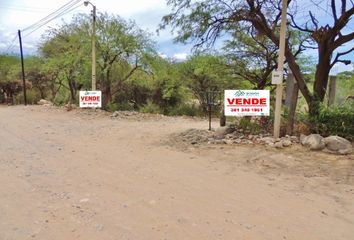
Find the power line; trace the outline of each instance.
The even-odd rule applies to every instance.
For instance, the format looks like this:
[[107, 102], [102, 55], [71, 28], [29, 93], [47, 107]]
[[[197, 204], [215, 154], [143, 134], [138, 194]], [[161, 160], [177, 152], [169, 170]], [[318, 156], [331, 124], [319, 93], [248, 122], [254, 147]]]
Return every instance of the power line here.
[[51, 8], [46, 8], [31, 6], [25, 5], [27, 6], [12, 4], [13, 3], [9, 4], [3, 4], [2, 3], [1, 8], [20, 8], [27, 9], [42, 10], [51, 10]]
[[62, 16], [76, 9], [82, 5], [80, 4], [76, 6], [75, 5], [79, 3], [81, 0], [77, 2], [72, 4], [64, 9], [60, 12], [57, 13], [57, 14], [50, 18], [44, 21], [41, 21], [37, 23], [30, 28], [31, 27], [26, 28], [26, 31], [31, 30], [33, 27], [33, 30], [28, 33], [24, 36], [22, 37], [24, 38], [36, 31], [43, 26], [47, 24], [53, 20]]
[[7, 48], [5, 52], [9, 52], [14, 46], [15, 48], [17, 37], [18, 39], [18, 35], [16, 34], [14, 38], [13, 38], [11, 42], [13, 43]]
[[[22, 37], [26, 37], [36, 31], [40, 28], [57, 18], [58, 18], [70, 12], [71, 12], [81, 6], [81, 1], [83, 0], [71, 0], [55, 11], [43, 18], [37, 22], [22, 30], [22, 32], [32, 30], [24, 36]], [[14, 37], [11, 41], [10, 43], [11, 45], [6, 49], [6, 53], [12, 50], [17, 44], [16, 43], [17, 38], [18, 40], [18, 36], [16, 33]]]
[[43, 9], [35, 8], [19, 7], [12, 6], [10, 7], [2, 6], [1, 9], [6, 9], [6, 10], [18, 12], [18, 11], [22, 12], [37, 13], [42, 13], [47, 12], [48, 8], [47, 10]]
[[72, 0], [70, 1], [52, 13], [43, 18], [37, 22], [23, 29], [22, 32], [24, 32], [42, 25], [43, 23], [48, 21], [50, 19], [52, 20], [57, 17], [57, 15], [61, 14], [66, 11], [66, 10], [71, 8], [73, 6], [81, 1], [82, 0]]

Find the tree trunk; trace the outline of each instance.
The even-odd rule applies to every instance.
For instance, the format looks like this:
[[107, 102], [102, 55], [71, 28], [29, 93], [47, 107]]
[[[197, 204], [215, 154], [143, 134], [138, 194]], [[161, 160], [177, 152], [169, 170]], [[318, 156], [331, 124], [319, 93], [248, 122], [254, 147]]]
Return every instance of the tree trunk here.
[[75, 101], [76, 97], [75, 94], [76, 96], [75, 81], [71, 79], [70, 78], [69, 83], [70, 95], [71, 101]]
[[108, 70], [107, 69], [106, 75], [102, 83], [102, 107], [103, 109], [107, 109], [108, 102], [109, 103], [110, 103], [112, 98], [111, 89], [110, 75], [110, 71]]
[[315, 79], [314, 86], [314, 97], [316, 101], [323, 102], [324, 98], [326, 94], [327, 87], [329, 74], [331, 65], [331, 57], [330, 50], [328, 46], [328, 44], [319, 43], [319, 48], [318, 52], [319, 56], [319, 61], [317, 66], [316, 67]]
[[221, 109], [220, 116], [220, 126], [222, 127], [226, 126], [226, 118], [225, 113], [224, 106], [223, 104]]
[[291, 53], [290, 49], [287, 49], [285, 54], [288, 62], [289, 67], [291, 70], [291, 71], [295, 78], [298, 85], [299, 89], [303, 95], [308, 105], [310, 105], [313, 100], [313, 98], [308, 88], [307, 87], [302, 74], [299, 66], [296, 62], [294, 55]]
[[288, 114], [286, 130], [286, 134], [288, 135], [292, 135], [294, 126], [296, 109], [297, 106], [298, 94], [299, 89], [297, 83], [294, 83], [291, 95], [291, 100]]
[[45, 89], [44, 89], [40, 87], [38, 89], [40, 93], [41, 99], [45, 99], [46, 98], [45, 93]]

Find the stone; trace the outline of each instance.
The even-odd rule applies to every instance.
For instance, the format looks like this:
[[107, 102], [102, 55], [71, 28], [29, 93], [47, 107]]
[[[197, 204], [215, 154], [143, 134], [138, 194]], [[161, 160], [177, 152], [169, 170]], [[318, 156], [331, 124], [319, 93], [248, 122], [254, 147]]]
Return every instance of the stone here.
[[80, 203], [84, 203], [89, 202], [89, 199], [88, 198], [84, 198], [80, 200]]
[[233, 140], [228, 139], [224, 139], [223, 141], [224, 143], [229, 145], [233, 144]]
[[119, 116], [119, 112], [115, 111], [111, 116], [112, 117], [118, 117]]
[[216, 136], [219, 137], [224, 137], [227, 133], [227, 128], [226, 126], [224, 127], [220, 127], [216, 128], [215, 133]]
[[103, 224], [100, 224], [96, 225], [96, 230], [99, 231], [103, 231], [104, 227], [104, 225]]
[[337, 136], [330, 136], [325, 138], [324, 137], [325, 146], [326, 144], [326, 149], [330, 151], [332, 153], [339, 154], [343, 155], [352, 153], [353, 152], [353, 148], [351, 143], [347, 139]]
[[234, 135], [232, 134], [226, 134], [225, 138], [228, 139], [233, 139], [234, 137]]
[[213, 144], [224, 144], [226, 143], [222, 140], [219, 140], [217, 139], [213, 141]]
[[275, 142], [273, 146], [276, 148], [283, 148], [283, 146], [282, 142]]
[[299, 143], [299, 140], [297, 136], [291, 136], [290, 138], [292, 142]]
[[304, 142], [307, 136], [303, 134], [300, 134], [300, 139], [299, 137], [300, 140], [300, 142], [303, 146], [304, 144]]
[[272, 137], [262, 137], [264, 138], [260, 138], [259, 141], [261, 143], [263, 143], [269, 145], [271, 143], [275, 143], [275, 139]]
[[285, 139], [281, 140], [281, 142], [283, 147], [288, 147], [292, 145], [292, 144], [291, 140]]
[[325, 148], [325, 144], [324, 139], [321, 135], [317, 134], [311, 134], [311, 135], [304, 137], [302, 137], [302, 139], [301, 144], [307, 147], [311, 150], [321, 150]]
[[37, 104], [39, 105], [52, 106], [53, 105], [52, 102], [49, 101], [44, 99], [42, 99], [38, 101]]

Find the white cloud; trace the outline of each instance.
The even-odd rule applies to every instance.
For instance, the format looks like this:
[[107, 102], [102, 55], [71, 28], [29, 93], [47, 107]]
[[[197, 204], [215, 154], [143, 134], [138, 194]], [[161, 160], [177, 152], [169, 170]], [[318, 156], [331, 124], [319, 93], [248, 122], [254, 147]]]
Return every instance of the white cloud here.
[[354, 71], [354, 65], [353, 63], [348, 65], [346, 65], [342, 63], [337, 63], [337, 65], [336, 63], [332, 69], [331, 68], [330, 75], [336, 76], [334, 75], [337, 75], [339, 73], [347, 71]]
[[[126, 19], [131, 19], [135, 21], [139, 27], [153, 34], [152, 39], [157, 42], [158, 49], [169, 56], [181, 50], [174, 46], [172, 41], [173, 37], [168, 29], [160, 32], [158, 37], [156, 31], [160, 22], [162, 17], [170, 12], [170, 8], [166, 4], [166, 0], [118, 0], [114, 1], [110, 0], [90, 0], [96, 7], [98, 12], [106, 12], [118, 15]], [[58, 0], [54, 1], [42, 0], [1, 0], [0, 17], [1, 26], [0, 33], [1, 42], [8, 44], [5, 46], [0, 46], [0, 52], [4, 51], [11, 45], [11, 41], [17, 34], [18, 29], [22, 30], [50, 14], [68, 2], [70, 0]], [[53, 21], [34, 32], [27, 37], [25, 36], [31, 31], [26, 31], [22, 33], [24, 46], [24, 52], [28, 54], [33, 54], [34, 50], [33, 46], [37, 46], [41, 39], [42, 34], [50, 27], [57, 27], [61, 25], [63, 20], [69, 22], [74, 14], [83, 13], [89, 14], [92, 8], [86, 7], [82, 4], [79, 8]], [[168, 52], [160, 47], [162, 43], [168, 42]], [[25, 49], [30, 45], [31, 49]], [[162, 46], [165, 48], [166, 44]]]
[[185, 61], [187, 59], [188, 55], [187, 53], [177, 53], [173, 55], [173, 58], [177, 60], [178, 61]]
[[164, 59], [167, 59], [168, 57], [166, 54], [162, 53], [158, 53], [159, 56]]

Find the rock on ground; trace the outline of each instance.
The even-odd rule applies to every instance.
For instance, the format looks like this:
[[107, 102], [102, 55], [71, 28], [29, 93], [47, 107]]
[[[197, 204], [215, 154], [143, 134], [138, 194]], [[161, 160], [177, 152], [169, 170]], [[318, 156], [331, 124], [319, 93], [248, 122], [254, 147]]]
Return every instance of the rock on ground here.
[[312, 134], [308, 136], [301, 136], [301, 144], [307, 147], [311, 150], [321, 150], [325, 148], [325, 144], [324, 139], [321, 135], [317, 134]]
[[53, 105], [53, 103], [47, 100], [43, 99], [40, 100], [36, 103], [39, 105], [44, 105], [49, 106]]
[[275, 142], [273, 146], [276, 148], [283, 148], [283, 146], [282, 142], [276, 142], [276, 144]]
[[224, 127], [220, 127], [216, 128], [215, 132], [215, 136], [220, 137], [224, 137], [224, 136], [233, 132], [234, 132], [234, 129], [233, 129], [228, 126], [222, 126]]
[[275, 139], [272, 137], [264, 137], [260, 139], [259, 142], [264, 144], [271, 145], [275, 143]]
[[323, 139], [326, 146], [326, 149], [333, 153], [337, 154], [341, 154], [343, 155], [345, 154], [349, 154], [353, 152], [353, 148], [351, 144], [347, 139], [337, 136], [330, 136]]
[[288, 147], [292, 145], [292, 144], [291, 140], [287, 139], [282, 139], [281, 142], [283, 147]]

